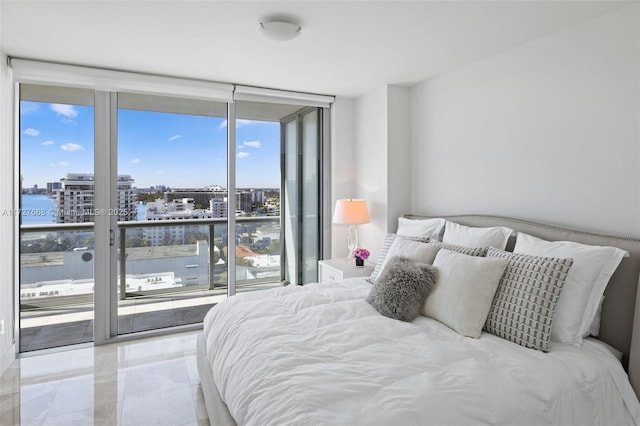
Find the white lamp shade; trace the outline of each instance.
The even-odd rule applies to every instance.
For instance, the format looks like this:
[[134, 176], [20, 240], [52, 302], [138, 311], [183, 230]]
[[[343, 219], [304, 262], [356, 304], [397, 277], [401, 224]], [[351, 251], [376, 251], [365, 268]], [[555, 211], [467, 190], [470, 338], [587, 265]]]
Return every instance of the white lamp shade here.
[[352, 225], [369, 223], [369, 217], [366, 202], [365, 200], [351, 199], [338, 199], [336, 202], [333, 218], [333, 224], [343, 224]]

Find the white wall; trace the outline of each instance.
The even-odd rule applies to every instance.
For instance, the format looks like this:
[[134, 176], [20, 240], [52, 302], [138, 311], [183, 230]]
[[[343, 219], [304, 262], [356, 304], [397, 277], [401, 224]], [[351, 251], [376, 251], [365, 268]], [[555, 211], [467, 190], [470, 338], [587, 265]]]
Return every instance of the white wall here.
[[640, 237], [640, 8], [635, 4], [530, 43], [478, 63], [433, 79], [412, 88], [412, 209], [414, 213], [438, 215], [472, 213], [503, 215], [570, 226], [576, 228], [636, 237]]
[[13, 209], [13, 175], [14, 171], [13, 164], [12, 113], [12, 93], [9, 73], [6, 56], [0, 52], [0, 240], [3, 244], [0, 244], [0, 320], [4, 320], [5, 332], [0, 337], [0, 375], [4, 372], [15, 358], [13, 309], [14, 305], [14, 243], [14, 223], [13, 216], [3, 214]]
[[[354, 197], [353, 158], [354, 123], [354, 99], [337, 96], [331, 110], [331, 215], [337, 199]], [[346, 257], [348, 252], [346, 241], [346, 227], [339, 225], [331, 225], [331, 258]]]
[[410, 213], [411, 199], [411, 125], [410, 92], [409, 87], [387, 86], [388, 93], [387, 114], [388, 119], [387, 148], [387, 175], [388, 184], [387, 207], [387, 232], [397, 232], [397, 217]]
[[[352, 163], [345, 166], [352, 170], [353, 192], [352, 197], [366, 199], [371, 223], [358, 226], [360, 246], [368, 249], [372, 252], [371, 262], [376, 260], [385, 234], [396, 230], [398, 216], [410, 212], [410, 143], [410, 90], [405, 87], [385, 85], [354, 100], [354, 128], [352, 144]], [[343, 252], [334, 252], [334, 257], [346, 256], [347, 252], [346, 247]], [[343, 240], [346, 234], [346, 226], [341, 233]]]
[[355, 183], [353, 197], [366, 200], [370, 218], [370, 224], [358, 225], [360, 247], [368, 248], [372, 255], [372, 259], [377, 257], [383, 236], [387, 229], [387, 190], [388, 186], [386, 161], [388, 140], [387, 135], [387, 89], [385, 85], [373, 91], [360, 97], [355, 100], [355, 128], [353, 146], [353, 168]]

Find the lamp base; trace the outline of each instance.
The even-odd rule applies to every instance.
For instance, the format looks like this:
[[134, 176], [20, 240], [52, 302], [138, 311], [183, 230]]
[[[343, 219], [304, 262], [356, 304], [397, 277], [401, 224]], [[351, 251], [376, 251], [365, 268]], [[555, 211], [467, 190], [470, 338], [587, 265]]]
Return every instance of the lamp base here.
[[347, 233], [347, 246], [349, 250], [349, 254], [350, 256], [353, 252], [358, 246], [358, 235], [356, 227], [353, 225], [349, 225]]

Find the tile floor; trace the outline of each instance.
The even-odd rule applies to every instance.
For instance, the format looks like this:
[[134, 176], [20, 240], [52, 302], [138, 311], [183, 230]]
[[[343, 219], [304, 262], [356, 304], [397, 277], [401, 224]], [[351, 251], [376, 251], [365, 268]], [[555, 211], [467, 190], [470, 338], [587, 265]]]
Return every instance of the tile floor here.
[[196, 367], [196, 337], [197, 331], [166, 336], [19, 358], [0, 379], [0, 425], [154, 425], [209, 425]]

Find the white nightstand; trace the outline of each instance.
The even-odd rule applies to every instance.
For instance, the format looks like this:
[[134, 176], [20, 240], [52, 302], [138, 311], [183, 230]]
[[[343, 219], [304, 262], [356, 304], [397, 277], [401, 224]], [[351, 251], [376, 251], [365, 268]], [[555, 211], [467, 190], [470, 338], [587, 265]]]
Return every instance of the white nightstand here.
[[318, 270], [319, 282], [335, 282], [340, 281], [343, 279], [357, 277], [369, 277], [374, 269], [375, 265], [365, 261], [364, 267], [355, 267], [355, 260], [352, 258], [343, 258], [341, 259], [334, 259], [320, 260], [318, 264]]

